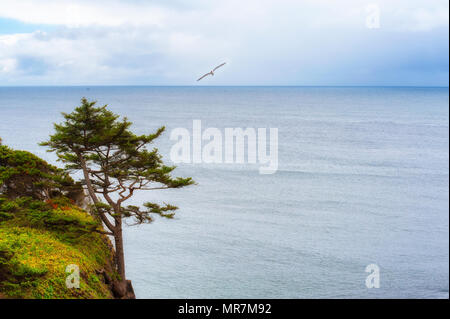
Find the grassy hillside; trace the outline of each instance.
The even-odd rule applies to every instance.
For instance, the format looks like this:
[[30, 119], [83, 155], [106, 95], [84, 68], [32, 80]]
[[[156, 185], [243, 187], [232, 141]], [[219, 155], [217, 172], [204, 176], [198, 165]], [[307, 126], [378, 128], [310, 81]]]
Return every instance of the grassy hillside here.
[[[13, 200], [5, 197], [0, 197], [0, 298], [113, 298], [110, 289], [105, 282], [104, 276], [98, 272], [104, 269], [111, 277], [111, 251], [106, 236], [94, 231], [101, 229], [96, 221], [84, 211], [71, 204], [70, 200], [63, 198], [45, 201], [36, 200], [29, 197], [20, 197]], [[80, 272], [80, 288], [74, 288], [70, 289], [66, 287], [66, 267], [71, 264], [79, 265]]]

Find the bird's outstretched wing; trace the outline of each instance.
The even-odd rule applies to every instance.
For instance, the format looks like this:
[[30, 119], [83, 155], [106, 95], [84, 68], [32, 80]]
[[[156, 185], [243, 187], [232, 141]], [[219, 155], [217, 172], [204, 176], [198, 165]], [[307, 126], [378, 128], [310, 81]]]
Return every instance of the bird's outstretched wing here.
[[206, 73], [206, 74], [199, 78], [197, 81], [199, 81], [205, 77], [209, 75], [210, 75], [210, 73]]
[[213, 72], [219, 68], [226, 64], [226, 63], [227, 62], [223, 63], [213, 69]]

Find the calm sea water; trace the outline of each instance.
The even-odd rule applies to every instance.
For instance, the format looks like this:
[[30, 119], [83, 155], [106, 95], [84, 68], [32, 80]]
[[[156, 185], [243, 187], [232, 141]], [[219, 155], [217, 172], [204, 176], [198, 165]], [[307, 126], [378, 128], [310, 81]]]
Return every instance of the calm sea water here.
[[[192, 128], [193, 119], [201, 119], [203, 127], [216, 127], [222, 130], [226, 127], [275, 127], [279, 129], [279, 171], [272, 175], [259, 175], [257, 165], [203, 164], [181, 164], [177, 170], [180, 176], [192, 176], [199, 184], [186, 189], [139, 193], [131, 203], [137, 204], [147, 200], [170, 202], [180, 207], [176, 220], [156, 220], [153, 224], [127, 228], [125, 234], [127, 271], [139, 298], [377, 298], [382, 297], [449, 298], [449, 93], [447, 88], [327, 88], [263, 87], [249, 88], [219, 87], [211, 88], [189, 87], [61, 87], [57, 88], [0, 88], [0, 135], [10, 147], [29, 150], [55, 164], [55, 156], [36, 145], [52, 132], [52, 122], [61, 121], [60, 111], [70, 112], [83, 95], [109, 105], [112, 110], [131, 119], [137, 132], [148, 133], [165, 124], [169, 131], [156, 143], [170, 164], [170, 129], [178, 127]], [[367, 289], [365, 266], [374, 263], [380, 267], [380, 288]]]

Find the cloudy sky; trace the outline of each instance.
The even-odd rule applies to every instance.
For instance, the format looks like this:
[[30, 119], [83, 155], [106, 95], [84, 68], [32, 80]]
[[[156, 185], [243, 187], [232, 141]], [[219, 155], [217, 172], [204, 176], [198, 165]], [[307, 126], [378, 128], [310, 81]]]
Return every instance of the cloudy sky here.
[[0, 0], [0, 85], [197, 85], [196, 78], [224, 60], [229, 63], [213, 78], [206, 79], [199, 84], [206, 85], [367, 85], [449, 86], [449, 6], [447, 0], [388, 0], [384, 1], [342, 0], [160, 0], [156, 1], [124, 0]]

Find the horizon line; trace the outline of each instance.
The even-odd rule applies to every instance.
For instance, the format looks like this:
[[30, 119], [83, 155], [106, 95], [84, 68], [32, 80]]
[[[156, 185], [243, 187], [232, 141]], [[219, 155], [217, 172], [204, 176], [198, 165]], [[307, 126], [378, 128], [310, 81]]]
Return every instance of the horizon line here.
[[449, 89], [449, 86], [441, 85], [443, 86], [435, 85], [141, 85], [143, 84], [136, 85], [126, 84], [96, 85], [85, 85], [79, 84], [81, 85], [0, 85], [0, 88], [61, 88], [65, 87], [82, 88], [109, 87], [184, 87], [194, 88], [196, 87], [203, 88], [232, 87], [291, 87], [320, 88], [445, 88]]

